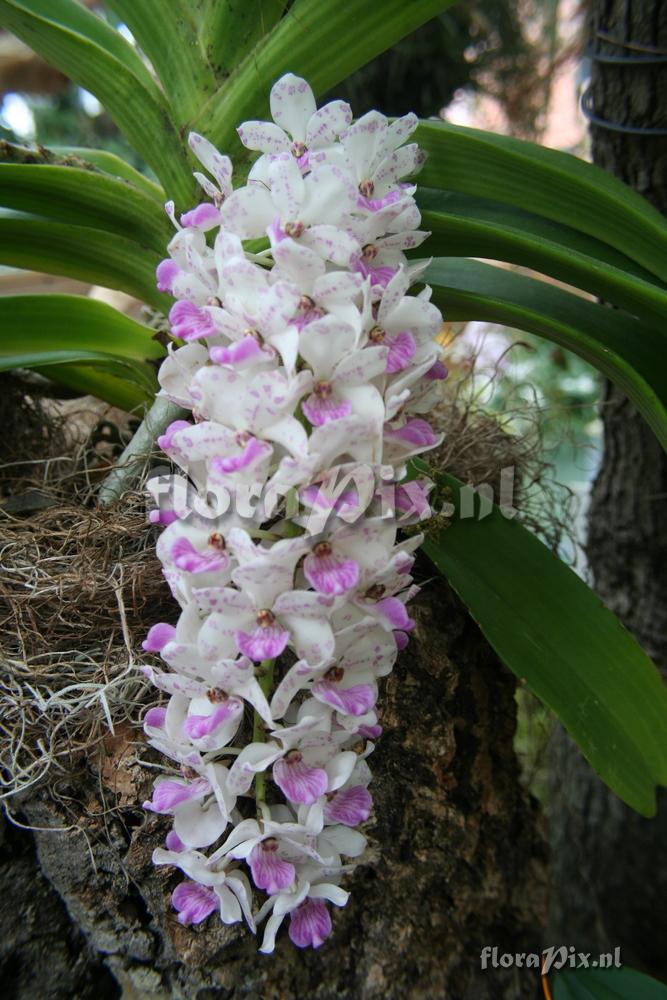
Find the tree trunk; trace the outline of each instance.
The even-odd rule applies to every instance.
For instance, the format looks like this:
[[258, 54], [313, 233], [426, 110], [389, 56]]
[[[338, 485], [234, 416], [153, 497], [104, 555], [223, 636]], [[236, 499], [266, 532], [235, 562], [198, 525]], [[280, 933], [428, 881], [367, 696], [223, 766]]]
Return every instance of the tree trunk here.
[[[169, 894], [178, 877], [149, 863], [152, 851], [166, 833], [162, 817], [141, 817], [134, 805], [102, 819], [96, 770], [117, 794], [109, 804], [140, 801], [152, 776], [134, 760], [147, 754], [133, 730], [106, 743], [106, 761], [90, 762], [90, 801], [79, 832], [35, 834], [40, 867], [63, 899], [73, 926], [67, 933], [85, 935], [97, 963], [101, 956], [128, 1000], [210, 1000], [387, 1000], [533, 1000], [539, 984], [536, 969], [501, 968], [482, 970], [479, 955], [486, 944], [502, 952], [537, 951], [545, 913], [545, 847], [537, 831], [537, 806], [522, 789], [512, 745], [515, 725], [514, 680], [494, 656], [458, 600], [443, 582], [432, 582], [414, 603], [418, 625], [413, 642], [385, 683], [382, 698], [385, 733], [374, 755], [375, 814], [369, 829], [371, 857], [348, 881], [352, 896], [346, 908], [334, 914], [334, 936], [320, 951], [297, 951], [282, 933], [273, 957], [257, 954], [257, 942], [240, 927], [226, 928], [212, 918], [197, 929], [180, 927], [169, 907]], [[73, 820], [44, 793], [23, 804], [24, 816], [36, 827], [70, 825]], [[66, 996], [44, 982], [32, 993], [9, 988], [4, 995], [23, 1000], [49, 1000]], [[88, 994], [73, 981], [69, 995], [87, 1000]], [[100, 1000], [107, 995], [100, 977]]]
[[[660, 795], [657, 819], [647, 820], [638, 816], [607, 791], [561, 730], [554, 739], [554, 773], [550, 824], [553, 858], [553, 880], [550, 940], [569, 941], [583, 950], [602, 951], [620, 945], [624, 961], [667, 979], [667, 913], [664, 902], [667, 891], [667, 796]], [[589, 516], [588, 556], [596, 590], [662, 669], [667, 672], [667, 525], [663, 514], [667, 488], [667, 460], [651, 431], [618, 389], [606, 385], [601, 413], [604, 424], [604, 457], [594, 486]], [[594, 114], [610, 122], [650, 128], [667, 128], [667, 73], [664, 65], [593, 62], [592, 78]], [[594, 162], [617, 175], [667, 214], [667, 138], [616, 131], [591, 124]], [[657, 49], [667, 55], [667, 3], [663, 0], [594, 0], [591, 28], [593, 52], [636, 57], [642, 51], [605, 41], [601, 36]]]

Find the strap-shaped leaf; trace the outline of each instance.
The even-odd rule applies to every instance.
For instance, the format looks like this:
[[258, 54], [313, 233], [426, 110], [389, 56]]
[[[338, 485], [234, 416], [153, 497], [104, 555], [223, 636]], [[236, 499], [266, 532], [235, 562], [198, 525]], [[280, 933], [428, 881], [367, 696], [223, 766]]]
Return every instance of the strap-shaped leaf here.
[[149, 359], [158, 359], [165, 355], [165, 349], [155, 338], [155, 331], [137, 322], [104, 303], [80, 296], [61, 294], [41, 295], [23, 295], [2, 297], [4, 327], [0, 335], [0, 357], [7, 358], [23, 356], [28, 353], [79, 352], [96, 352], [126, 361], [144, 362]]
[[500, 260], [528, 267], [580, 288], [630, 312], [659, 329], [667, 332], [667, 290], [656, 284], [656, 279], [634, 262], [600, 241], [561, 224], [514, 207], [471, 196], [424, 189], [418, 193], [423, 227], [433, 232], [428, 243], [429, 252], [439, 256], [466, 256]]
[[157, 290], [155, 283], [155, 268], [160, 256], [126, 238], [83, 226], [75, 226], [30, 219], [0, 218], [0, 263], [9, 266], [60, 275], [126, 292], [164, 312], [168, 311], [171, 301], [169, 297]]
[[[140, 46], [150, 60], [163, 86], [178, 123], [185, 122], [200, 106], [203, 99], [215, 89], [217, 80], [208, 63], [205, 51], [200, 47], [197, 18], [198, 10], [190, 0], [108, 0], [107, 4], [129, 28]], [[217, 3], [218, 7], [225, 9], [227, 3]]]
[[82, 364], [69, 363], [41, 369], [38, 365], [34, 369], [54, 382], [82, 395], [92, 395], [122, 410], [142, 412], [154, 397], [154, 391], [148, 391], [138, 384], [99, 366], [89, 366]]
[[667, 220], [638, 194], [608, 173], [571, 155], [517, 139], [469, 128], [441, 123], [421, 122], [415, 138], [429, 155], [419, 181], [426, 186], [474, 195], [515, 206], [564, 224], [596, 238], [636, 261], [663, 281], [667, 281]]
[[45, 372], [51, 368], [83, 363], [92, 366], [118, 378], [128, 379], [145, 394], [149, 394], [155, 387], [154, 371], [146, 363], [116, 357], [112, 354], [107, 354], [90, 350], [82, 349], [78, 350], [54, 350], [50, 351], [28, 350], [9, 355], [0, 354], [0, 372], [21, 368], [27, 368]]
[[0, 206], [73, 224], [86, 225], [130, 238], [138, 244], [142, 244], [163, 255], [172, 232], [165, 215], [155, 201], [126, 181], [110, 177], [97, 171], [65, 166], [0, 162]]
[[444, 475], [455, 511], [450, 524], [435, 541], [426, 541], [424, 550], [465, 602], [478, 625], [505, 664], [556, 714], [593, 767], [617, 795], [643, 815], [655, 814], [655, 785], [667, 785], [667, 689], [654, 665], [633, 638], [586, 584], [516, 520], [508, 520], [495, 505], [491, 513], [480, 519], [479, 497], [475, 497], [476, 516], [461, 517], [461, 484], [455, 477]]
[[245, 119], [261, 118], [267, 116], [269, 90], [277, 78], [289, 71], [306, 78], [317, 95], [323, 93], [414, 30], [452, 5], [456, 0], [385, 0], [379, 5], [363, 0], [347, 0], [343, 3], [330, 3], [323, 9], [322, 0], [296, 0], [274, 30], [254, 48], [232, 74], [222, 89], [205, 104], [196, 120], [195, 127], [223, 150], [237, 155], [238, 145], [235, 129]]
[[103, 19], [97, 16], [76, 0], [20, 0], [20, 5], [36, 14], [45, 16], [79, 34], [104, 49], [127, 68], [130, 72], [147, 86], [154, 86], [151, 76], [138, 53], [126, 39]]
[[[554, 987], [554, 1000], [667, 1000], [667, 986], [657, 980], [628, 967], [603, 968], [583, 967], [578, 969], [563, 968], [556, 975]], [[594, 963], [599, 961], [598, 956], [591, 955], [587, 958]]]
[[425, 280], [434, 287], [434, 298], [448, 320], [487, 320], [538, 334], [576, 353], [618, 384], [641, 412], [663, 445], [667, 448], [667, 373], [659, 361], [664, 352], [664, 335], [629, 315], [593, 302], [544, 282], [476, 261], [456, 258], [436, 258], [426, 271]]
[[[71, 14], [71, 7], [83, 10], [74, 0], [62, 0], [54, 7], [49, 0], [0, 0], [0, 25], [13, 33], [76, 82], [96, 95], [136, 149], [153, 169], [171, 197], [186, 205], [191, 202], [194, 189], [183, 141], [170, 117], [167, 103], [156, 84], [149, 78], [134, 73], [127, 64], [90, 32], [84, 34]], [[64, 8], [67, 12], [67, 17], [61, 15]]]
[[165, 200], [164, 190], [156, 183], [133, 167], [130, 163], [118, 156], [105, 150], [74, 146], [54, 145], [49, 149], [57, 155], [68, 157], [74, 157], [82, 161], [82, 164], [91, 164], [101, 171], [115, 178], [128, 181], [139, 190], [162, 206]]
[[286, 12], [285, 0], [227, 0], [223, 4], [217, 0], [207, 0], [201, 22], [200, 37], [210, 60], [220, 75], [228, 73], [244, 59]]

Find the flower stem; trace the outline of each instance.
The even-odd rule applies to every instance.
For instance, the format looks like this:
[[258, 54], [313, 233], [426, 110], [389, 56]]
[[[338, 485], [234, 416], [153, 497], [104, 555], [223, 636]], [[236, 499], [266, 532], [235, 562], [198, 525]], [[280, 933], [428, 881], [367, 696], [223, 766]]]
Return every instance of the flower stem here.
[[120, 498], [123, 493], [137, 487], [147, 466], [150, 454], [156, 448], [155, 441], [158, 435], [164, 432], [167, 426], [175, 420], [186, 415], [186, 411], [162, 397], [157, 397], [140, 426], [116, 463], [114, 467], [101, 484], [98, 495], [99, 505], [107, 506]]
[[[256, 672], [257, 679], [264, 694], [268, 698], [272, 692], [274, 676], [275, 659], [270, 659], [261, 662]], [[255, 710], [253, 718], [253, 742], [266, 742], [266, 733], [264, 724], [260, 715]], [[255, 777], [255, 799], [258, 804], [265, 802], [266, 782], [265, 772], [258, 772]]]

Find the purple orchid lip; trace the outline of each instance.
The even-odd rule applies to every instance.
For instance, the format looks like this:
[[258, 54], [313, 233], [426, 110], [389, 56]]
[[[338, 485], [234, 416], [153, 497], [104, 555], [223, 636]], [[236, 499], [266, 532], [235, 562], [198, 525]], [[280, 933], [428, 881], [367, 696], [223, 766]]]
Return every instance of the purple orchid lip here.
[[176, 628], [166, 623], [159, 623], [151, 627], [146, 638], [142, 643], [142, 648], [148, 652], [160, 652], [167, 643], [173, 641], [176, 636]]
[[187, 342], [209, 337], [216, 333], [215, 325], [209, 313], [186, 300], [180, 300], [170, 309], [169, 318], [173, 335]]
[[319, 543], [305, 559], [303, 565], [303, 570], [307, 580], [316, 591], [326, 594], [341, 595], [355, 588], [359, 580], [359, 565], [355, 560], [337, 557], [329, 543]]
[[309, 766], [298, 751], [291, 751], [286, 757], [277, 761], [273, 766], [273, 778], [275, 782], [289, 801], [296, 804], [312, 805], [327, 790], [328, 779], [325, 771], [319, 768]]
[[280, 857], [278, 852], [279, 844], [275, 839], [269, 838], [254, 846], [249, 858], [249, 864], [254, 882], [257, 888], [265, 890], [269, 895], [275, 894], [290, 887], [294, 882], [296, 871], [294, 865]]
[[151, 728], [160, 729], [164, 727], [166, 715], [166, 708], [162, 707], [153, 707], [147, 711], [144, 717], [144, 727]]
[[331, 933], [332, 929], [331, 918], [325, 903], [319, 899], [308, 899], [291, 914], [289, 930], [289, 937], [294, 944], [301, 948], [308, 947], [319, 948]]
[[200, 798], [210, 791], [210, 783], [205, 779], [199, 779], [193, 782], [163, 781], [155, 785], [152, 801], [144, 802], [144, 808], [157, 813], [169, 813], [174, 811], [178, 806], [195, 798]]
[[228, 719], [238, 717], [243, 709], [243, 704], [237, 698], [230, 698], [221, 704], [209, 715], [192, 715], [187, 718], [183, 725], [184, 734], [192, 739], [201, 739], [215, 733]]
[[174, 280], [181, 271], [177, 263], [169, 258], [160, 262], [156, 269], [157, 287], [159, 291], [164, 292], [171, 293]]
[[253, 437], [248, 440], [243, 446], [241, 451], [238, 455], [213, 459], [211, 466], [213, 470], [223, 473], [232, 473], [247, 468], [255, 462], [265, 457], [271, 452], [271, 447], [266, 442], [262, 442]]
[[403, 426], [396, 428], [389, 427], [385, 431], [385, 437], [418, 446], [422, 446], [433, 447], [438, 441], [438, 437], [428, 422], [420, 418], [410, 418]]
[[193, 426], [192, 422], [178, 419], [169, 424], [164, 433], [157, 438], [157, 444], [163, 451], [167, 452], [174, 447], [174, 437], [179, 431], [184, 430], [191, 429]]
[[182, 882], [174, 890], [171, 898], [173, 907], [178, 911], [178, 921], [183, 924], [199, 924], [218, 908], [219, 902], [215, 892], [211, 889], [193, 882]]
[[335, 792], [328, 796], [328, 800], [324, 810], [325, 820], [330, 823], [340, 823], [347, 826], [354, 827], [368, 820], [373, 804], [372, 796], [365, 786], [354, 786], [347, 789]]
[[196, 549], [188, 539], [180, 538], [175, 541], [171, 548], [171, 557], [178, 568], [190, 573], [215, 572], [222, 570], [227, 566], [229, 559], [225, 552], [219, 552], [214, 549], [201, 552]]
[[393, 629], [398, 629], [408, 632], [413, 630], [416, 624], [408, 615], [405, 605], [402, 601], [395, 597], [387, 597], [377, 602], [376, 608], [381, 612], [383, 616], [389, 623]]
[[181, 224], [185, 227], [191, 227], [204, 230], [205, 231], [219, 224], [221, 220], [219, 208], [215, 205], [210, 203], [202, 203], [195, 208], [185, 213], [181, 217]]
[[330, 705], [337, 710], [347, 715], [358, 716], [366, 714], [375, 705], [375, 694], [372, 687], [366, 684], [356, 685], [346, 688], [342, 688], [330, 681], [322, 680], [315, 683], [312, 688], [312, 693], [318, 700]]
[[318, 392], [316, 386], [316, 391], [302, 401], [302, 409], [304, 414], [313, 426], [322, 426], [331, 421], [342, 419], [352, 413], [352, 404], [346, 400], [339, 400], [323, 387]]

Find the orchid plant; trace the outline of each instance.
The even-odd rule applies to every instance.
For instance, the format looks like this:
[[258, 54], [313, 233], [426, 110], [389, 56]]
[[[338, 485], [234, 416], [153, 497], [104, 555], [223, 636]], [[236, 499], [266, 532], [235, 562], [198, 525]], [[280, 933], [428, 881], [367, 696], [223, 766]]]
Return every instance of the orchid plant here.
[[[409, 262], [404, 253], [424, 241], [411, 178], [424, 161], [416, 143], [406, 143], [418, 124], [413, 114], [392, 122], [374, 110], [354, 122], [349, 105], [336, 100], [318, 109], [307, 81], [287, 73], [271, 89], [272, 123], [249, 121], [238, 129], [243, 145], [260, 152], [244, 185], [231, 189], [232, 163], [202, 136], [190, 134], [189, 145], [206, 172], [194, 174], [207, 199], [176, 218], [172, 202], [166, 209], [177, 231], [157, 272], [160, 287], [178, 299], [169, 312], [173, 333], [184, 345], [171, 349], [159, 372], [160, 394], [191, 411], [193, 420], [175, 420], [160, 437], [159, 446], [182, 473], [153, 478], [147, 486], [158, 502], [151, 519], [165, 527], [156, 547], [173, 595], [182, 608], [177, 625], [155, 624], [143, 645], [172, 668], [166, 672], [146, 665], [145, 674], [170, 700], [146, 715], [147, 737], [182, 773], [159, 779], [147, 809], [174, 817], [165, 847], [155, 850], [154, 863], [177, 866], [187, 877], [171, 895], [181, 923], [198, 923], [217, 910], [225, 924], [245, 919], [251, 929], [267, 917], [261, 951], [272, 952], [278, 927], [289, 913], [289, 937], [298, 946], [320, 946], [333, 928], [326, 903], [343, 906], [349, 895], [339, 884], [367, 846], [359, 827], [372, 809], [368, 758], [379, 734], [377, 690], [414, 626], [405, 605], [416, 591], [410, 572], [421, 535], [397, 538], [396, 510], [404, 525], [429, 515], [425, 486], [413, 481], [410, 496], [401, 485], [409, 459], [435, 446], [440, 439], [422, 415], [431, 408], [437, 383], [446, 375], [436, 338], [443, 321], [427, 287], [411, 295], [427, 264]], [[374, 483], [368, 505], [354, 488], [332, 494], [331, 487], [341, 479], [356, 484], [359, 470]], [[274, 501], [294, 490], [303, 513], [289, 519]], [[267, 900], [254, 914], [247, 872]], [[207, 506], [207, 497], [225, 492], [225, 512]], [[242, 242], [265, 237], [269, 246], [253, 253]], [[242, 503], [248, 485], [259, 500], [252, 510]]]
[[[173, 898], [184, 923], [219, 908], [223, 920], [267, 921], [264, 949], [287, 912], [296, 944], [319, 944], [330, 928], [326, 901], [345, 902], [339, 881], [364, 849], [359, 826], [370, 811], [368, 752], [378, 735], [377, 689], [413, 624], [406, 609], [418, 522], [436, 507], [421, 549], [462, 598], [503, 662], [559, 717], [603, 781], [644, 816], [655, 813], [655, 786], [667, 784], [667, 694], [653, 663], [586, 585], [503, 507], [463, 502], [462, 483], [420, 458], [439, 441], [427, 418], [444, 370], [434, 343], [442, 309], [448, 321], [486, 320], [530, 331], [576, 353], [619, 384], [664, 444], [667, 440], [667, 382], [662, 364], [667, 312], [667, 225], [661, 215], [627, 186], [575, 157], [516, 139], [411, 116], [391, 122], [373, 110], [356, 121], [340, 100], [316, 110], [315, 98], [452, 4], [454, 0], [350, 0], [338, 5], [321, 1], [106, 0], [125, 30], [75, 0], [0, 0], [0, 26], [13, 32], [101, 102], [156, 179], [103, 150], [0, 147], [0, 264], [67, 276], [126, 292], [169, 320], [168, 350], [153, 327], [83, 295], [6, 296], [0, 369], [31, 369], [52, 382], [146, 416], [115, 485], [104, 484], [101, 499], [118, 501], [155, 439], [182, 475], [152, 478], [159, 557], [182, 614], [175, 625], [157, 624], [146, 639], [147, 653], [160, 653], [169, 670], [146, 665], [147, 674], [170, 700], [145, 718], [150, 741], [170, 759], [174, 773], [158, 782], [149, 808], [174, 816], [174, 828], [155, 860], [179, 866], [188, 877]], [[246, 866], [267, 902], [253, 915]], [[439, 487], [429, 495], [418, 477], [428, 473]], [[530, 277], [489, 260], [531, 269]], [[190, 413], [164, 420], [170, 406]]]

